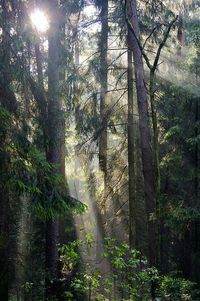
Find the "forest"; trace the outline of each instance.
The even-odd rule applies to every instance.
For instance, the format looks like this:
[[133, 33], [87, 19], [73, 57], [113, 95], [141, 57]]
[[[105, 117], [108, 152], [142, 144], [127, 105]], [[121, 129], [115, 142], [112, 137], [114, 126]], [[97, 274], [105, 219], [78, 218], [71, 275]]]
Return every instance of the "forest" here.
[[0, 301], [196, 301], [200, 300], [200, 95], [200, 0], [0, 0], [0, 254]]

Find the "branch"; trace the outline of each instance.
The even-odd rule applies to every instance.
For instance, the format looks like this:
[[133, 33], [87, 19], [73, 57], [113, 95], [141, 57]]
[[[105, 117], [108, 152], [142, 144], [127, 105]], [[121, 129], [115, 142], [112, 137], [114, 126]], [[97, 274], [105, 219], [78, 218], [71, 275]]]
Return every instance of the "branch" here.
[[0, 76], [0, 93], [1, 101], [5, 108], [10, 112], [15, 114], [16, 116], [18, 107], [17, 100], [17, 99], [13, 91], [12, 90], [9, 86], [7, 82]]
[[152, 70], [150, 71], [154, 72], [156, 70], [160, 56], [162, 48], [164, 47], [167, 40], [172, 27], [177, 20], [178, 18], [178, 14], [175, 19], [171, 21], [164, 35], [163, 39], [158, 48], [155, 59], [153, 65]]
[[108, 108], [105, 114], [105, 116], [104, 116], [99, 128], [97, 129], [93, 135], [93, 140], [91, 141], [93, 141], [97, 140], [100, 135], [105, 128], [107, 123], [107, 120], [109, 116], [112, 112], [114, 108], [117, 104], [127, 92], [127, 90], [125, 90], [116, 101], [110, 108]]
[[125, 17], [128, 27], [131, 31], [137, 43], [142, 55], [145, 60], [148, 67], [150, 70], [152, 67], [152, 66], [149, 59], [146, 54], [140, 42], [140, 41], [137, 36], [130, 20], [128, 14], [127, 4], [127, 0], [125, 2]]
[[161, 52], [162, 48], [164, 47], [167, 40], [172, 27], [177, 20], [178, 18], [178, 14], [175, 19], [171, 21], [165, 33], [162, 41], [159, 46], [157, 51], [156, 54], [153, 65], [151, 64], [149, 59], [144, 50], [144, 47], [147, 41], [156, 29], [156, 27], [154, 28], [148, 37], [145, 41], [144, 45], [142, 46], [139, 39], [138, 38], [133, 27], [128, 15], [127, 2], [127, 0], [125, 2], [125, 15], [127, 24], [133, 35], [136, 40], [137, 43], [142, 55], [145, 60], [148, 67], [152, 73], [154, 73], [157, 67]]
[[126, 69], [120, 76], [117, 80], [116, 85], [115, 83], [115, 87], [117, 87], [119, 82], [124, 75], [128, 72], [127, 69], [126, 67]]
[[127, 92], [127, 90], [123, 89], [121, 90], [125, 90], [116, 101], [110, 108], [108, 108], [102, 121], [97, 129], [91, 136], [86, 138], [83, 142], [77, 144], [76, 147], [77, 151], [80, 150], [83, 145], [90, 141], [92, 141], [93, 142], [97, 140], [102, 132], [105, 128], [106, 124], [105, 126], [107, 120], [109, 116], [112, 112], [112, 111], [116, 105]]
[[127, 52], [127, 48], [126, 50], [119, 54], [108, 66], [109, 67], [114, 63], [122, 56]]
[[152, 31], [151, 32], [145, 40], [143, 46], [142, 45], [143, 49], [144, 49], [147, 42], [151, 37], [155, 31], [157, 29], [163, 25], [164, 24], [160, 24], [156, 26], [152, 29]]

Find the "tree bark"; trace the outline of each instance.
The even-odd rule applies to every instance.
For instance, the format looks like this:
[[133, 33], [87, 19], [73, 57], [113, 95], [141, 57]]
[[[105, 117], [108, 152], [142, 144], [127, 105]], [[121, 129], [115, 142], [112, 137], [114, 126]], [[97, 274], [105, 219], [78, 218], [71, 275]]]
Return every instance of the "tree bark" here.
[[[58, 0], [48, 0], [49, 10], [50, 26], [48, 40], [49, 44], [48, 53], [48, 145], [47, 158], [48, 162], [53, 163], [55, 167], [54, 172], [59, 175], [61, 172], [61, 163], [62, 135], [63, 126], [62, 125], [62, 119], [61, 102], [59, 90], [59, 67], [60, 63], [59, 54], [59, 47], [60, 43], [59, 38], [59, 21]], [[58, 256], [57, 247], [59, 231], [59, 222], [58, 218], [52, 219], [47, 220], [46, 227], [46, 270], [47, 274], [46, 291], [46, 298], [56, 294], [55, 287], [55, 281], [52, 285], [50, 279], [56, 280], [57, 276], [58, 268]]]
[[155, 219], [156, 227], [156, 246], [155, 244], [156, 252], [156, 263], [158, 267], [160, 264], [160, 256], [161, 244], [160, 227], [161, 229], [160, 220], [160, 174], [159, 157], [159, 153], [158, 132], [158, 125], [156, 108], [155, 103], [155, 70], [153, 69], [151, 70], [150, 71], [150, 83], [149, 87], [150, 101], [152, 120], [153, 132], [153, 151], [154, 173], [155, 185], [156, 207]]
[[100, 169], [103, 173], [104, 181], [104, 188], [106, 187], [107, 171], [107, 116], [107, 101], [106, 103], [108, 72], [107, 56], [108, 40], [108, 0], [103, 0], [101, 6], [101, 32], [100, 49], [101, 53], [100, 58], [100, 81], [101, 85], [100, 102], [100, 122], [102, 129], [99, 139], [99, 163]]
[[[148, 105], [147, 94], [145, 85], [144, 70], [142, 58], [142, 54], [140, 49], [136, 38], [132, 32], [131, 39], [134, 62], [135, 73], [136, 87], [138, 107], [139, 117], [139, 121], [140, 137], [143, 169], [144, 183], [145, 199], [147, 216], [148, 220], [147, 224], [148, 228], [148, 256], [149, 264], [153, 266], [156, 264], [156, 255], [155, 248], [156, 242], [155, 227], [155, 223], [153, 219], [153, 215], [155, 214], [155, 205], [156, 199], [154, 177], [153, 160], [152, 151], [150, 130], [148, 116]], [[137, 14], [137, 5], [135, 0], [129, 0], [128, 3], [128, 11], [129, 19], [137, 37], [139, 40], [139, 26]]]
[[133, 106], [133, 64], [132, 59], [133, 61], [133, 55], [130, 43], [131, 37], [131, 33], [129, 29], [128, 32], [128, 163], [129, 185], [129, 243], [131, 248], [136, 248], [136, 219], [135, 214], [136, 216], [136, 207], [135, 184], [135, 160], [134, 151], [135, 153], [134, 146], [134, 129]]
[[[10, 158], [6, 148], [7, 132], [1, 132], [0, 149], [0, 172], [1, 176], [0, 191], [0, 209], [1, 207], [0, 216], [0, 264], [1, 268], [0, 275], [0, 300], [8, 300], [9, 275], [10, 234], [9, 224], [10, 214], [10, 203], [9, 190], [6, 184], [7, 180], [7, 175], [9, 163]], [[1, 1], [2, 17], [2, 25], [1, 48], [2, 54], [1, 58], [0, 77], [0, 105], [11, 113], [16, 113], [16, 99], [14, 93], [9, 89], [10, 81], [10, 76], [9, 72], [10, 68], [10, 47], [9, 32], [10, 28], [9, 21], [10, 14], [8, 8], [8, 3], [4, 0]]]
[[181, 57], [182, 53], [182, 49], [184, 45], [185, 41], [184, 24], [184, 14], [185, 6], [184, 1], [182, 1], [179, 12], [178, 23], [177, 39], [179, 44], [178, 45], [177, 51], [177, 55]]
[[[199, 111], [200, 113], [199, 106], [199, 99], [198, 97], [194, 100], [195, 102], [195, 125], [196, 123], [195, 130], [195, 136], [196, 140], [194, 152], [194, 166], [195, 170], [194, 181], [194, 186], [195, 202], [195, 206], [198, 207], [199, 197], [199, 147], [198, 138], [199, 132], [197, 124], [198, 124], [199, 120]], [[194, 238], [193, 236], [194, 243], [193, 250], [194, 254], [193, 265], [193, 270], [194, 280], [198, 282], [198, 273], [199, 269], [198, 254], [200, 249], [199, 242], [199, 221], [195, 221], [193, 226], [194, 230]]]

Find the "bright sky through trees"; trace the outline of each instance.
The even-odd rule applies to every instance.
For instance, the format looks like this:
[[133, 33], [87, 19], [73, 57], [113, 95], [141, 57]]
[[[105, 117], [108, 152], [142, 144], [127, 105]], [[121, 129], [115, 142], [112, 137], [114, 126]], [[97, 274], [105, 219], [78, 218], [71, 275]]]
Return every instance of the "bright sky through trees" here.
[[34, 27], [35, 27], [37, 31], [42, 32], [46, 32], [48, 30], [49, 26], [49, 22], [48, 18], [45, 13], [41, 10], [39, 9], [35, 9], [31, 14], [30, 19], [31, 17], [31, 21]]

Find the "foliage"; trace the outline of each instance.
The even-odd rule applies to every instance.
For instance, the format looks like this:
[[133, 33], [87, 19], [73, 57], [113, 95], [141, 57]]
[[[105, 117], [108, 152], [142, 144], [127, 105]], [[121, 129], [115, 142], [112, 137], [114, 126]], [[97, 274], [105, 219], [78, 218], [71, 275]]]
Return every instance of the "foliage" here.
[[25, 136], [20, 130], [15, 128], [13, 121], [9, 112], [3, 108], [0, 108], [1, 124], [0, 123], [1, 131], [1, 135], [7, 135], [7, 139], [5, 141], [6, 145], [4, 148], [4, 152], [2, 155], [10, 157], [9, 164], [9, 168], [7, 171], [5, 186], [18, 196], [27, 195], [32, 200], [31, 205], [32, 209], [43, 219], [48, 219], [54, 217], [59, 214], [62, 214], [73, 211], [77, 213], [83, 213], [87, 207], [84, 204], [69, 195], [65, 180], [56, 170], [58, 169], [56, 165], [48, 162], [43, 153], [34, 146]]
[[13, 189], [19, 195], [24, 194], [28, 194], [32, 200], [31, 204], [33, 209], [42, 218], [48, 219], [54, 217], [59, 214], [63, 214], [66, 212], [72, 211], [82, 213], [86, 209], [85, 205], [72, 197], [68, 195], [66, 185], [62, 176], [55, 172], [56, 169], [54, 164], [47, 162], [43, 154], [36, 149], [32, 147], [30, 147], [28, 152], [24, 158], [13, 158], [11, 162], [10, 171], [10, 178], [8, 182], [9, 187]]
[[[78, 271], [72, 280], [70, 289], [64, 293], [68, 300], [73, 300], [73, 294], [84, 296], [84, 295], [91, 296], [91, 300], [103, 300], [101, 301], [111, 300], [113, 290], [119, 294], [121, 300], [132, 301], [146, 301], [151, 299], [151, 289], [152, 283], [155, 283], [157, 288], [156, 293], [159, 300], [168, 300], [172, 301], [185, 300], [198, 300], [200, 292], [196, 289], [196, 284], [188, 280], [178, 277], [175, 275], [160, 275], [157, 269], [153, 267], [149, 267], [147, 261], [140, 252], [134, 249], [131, 250], [126, 243], [118, 244], [115, 239], [107, 238], [106, 237], [104, 246], [105, 250], [102, 256], [102, 260], [109, 257], [111, 262], [111, 267], [109, 272], [105, 274], [102, 273], [97, 269], [88, 264], [82, 267], [82, 271]], [[65, 276], [74, 268], [80, 265], [81, 259], [79, 252], [79, 248], [89, 247], [87, 240], [79, 240], [67, 245], [60, 246], [59, 251], [61, 255], [60, 259], [63, 265], [63, 273]]]
[[160, 288], [159, 292], [161, 297], [161, 300], [165, 301], [170, 300], [175, 301], [184, 300], [182, 301], [190, 300], [194, 300], [192, 301], [198, 300], [199, 296], [199, 292], [196, 288], [196, 284], [188, 280], [182, 279], [184, 278], [179, 278], [168, 275], [167, 276], [163, 276], [161, 277]]
[[[87, 234], [85, 241], [76, 241], [58, 247], [62, 268], [61, 283], [71, 282], [71, 286], [65, 289], [64, 297], [66, 300], [83, 299], [90, 295], [98, 300], [111, 300], [113, 290], [118, 291], [122, 300], [150, 300], [152, 281], [157, 283], [157, 296], [163, 300], [200, 300], [193, 282], [180, 277], [180, 275], [199, 281], [199, 254], [200, 250], [199, 235], [200, 214], [199, 201], [199, 145], [200, 139], [199, 94], [200, 58], [199, 1], [182, 1], [182, 9], [177, 1], [143, 0], [138, 2], [138, 10], [142, 45], [151, 60], [171, 19], [177, 14], [184, 19], [176, 24], [182, 32], [184, 40], [180, 57], [176, 53], [178, 41], [176, 35], [177, 27], [168, 42], [171, 47], [162, 53], [162, 58], [158, 66], [155, 90], [159, 132], [159, 155], [161, 171], [161, 205], [162, 265], [166, 275], [161, 275], [156, 268], [148, 266], [146, 259], [136, 250], [130, 250], [127, 244], [121, 244], [110, 238], [105, 240], [104, 251], [102, 261], [109, 262], [111, 266], [109, 273], [104, 274], [90, 263], [82, 264], [81, 252], [95, 247], [95, 242], [91, 234]], [[40, 112], [48, 110], [48, 57], [47, 34], [34, 33], [29, 21], [29, 1], [20, 1], [2, 1], [0, 13], [0, 62], [0, 183], [0, 253], [2, 266], [8, 255], [12, 272], [10, 278], [15, 278], [15, 264], [24, 265], [27, 274], [20, 289], [25, 295], [44, 288], [44, 267], [41, 263], [44, 259], [45, 232], [44, 225], [46, 220], [67, 214], [85, 212], [86, 206], [78, 200], [70, 196], [66, 182], [58, 171], [60, 167], [47, 161], [44, 127], [47, 118]], [[73, 140], [73, 150], [81, 161], [81, 154], [87, 164], [88, 174], [93, 168], [93, 161], [98, 155], [98, 140], [102, 130], [100, 111], [101, 86], [99, 42], [100, 30], [99, 22], [101, 18], [100, 12], [102, 1], [69, 0], [60, 2], [60, 12], [62, 16], [60, 60], [61, 67], [59, 87], [63, 106], [62, 110], [67, 129], [67, 139]], [[117, 212], [115, 217], [129, 218], [126, 210], [127, 198], [128, 168], [122, 170], [127, 164], [127, 102], [126, 95], [127, 85], [126, 46], [127, 32], [123, 4], [113, 0], [109, 5], [109, 19], [108, 84], [109, 90], [106, 94], [108, 127], [108, 198], [107, 202], [111, 207], [108, 224], [113, 217], [113, 212]], [[141, 161], [140, 141], [136, 137], [135, 150], [136, 198], [145, 211], [142, 201], [144, 191]], [[18, 255], [18, 244], [24, 233], [20, 227], [25, 215], [30, 215], [31, 222], [35, 223], [27, 241], [24, 245], [29, 257]], [[95, 186], [101, 190], [101, 178], [94, 167], [94, 185], [89, 184], [93, 194], [99, 194]], [[5, 264], [1, 274], [0, 292], [6, 285], [7, 265]], [[35, 52], [36, 45], [40, 49], [42, 76], [38, 74], [37, 56]], [[134, 101], [134, 132], [137, 137], [138, 111]], [[147, 228], [141, 212], [137, 214], [142, 226], [137, 225], [140, 232]], [[41, 95], [38, 83], [39, 77], [43, 77], [44, 85], [43, 98], [35, 97]], [[94, 2], [98, 7], [90, 17], [88, 12]], [[167, 274], [171, 270], [182, 270], [181, 275]], [[30, 78], [35, 88], [31, 91]], [[66, 157], [72, 151], [68, 146]], [[23, 208], [22, 200], [29, 205]], [[74, 151], [76, 141], [79, 147]], [[113, 232], [116, 224], [111, 224]], [[34, 301], [40, 298], [33, 295]], [[77, 180], [82, 181], [80, 174]], [[119, 96], [121, 90], [126, 91]], [[140, 198], [138, 191], [142, 191]]]

